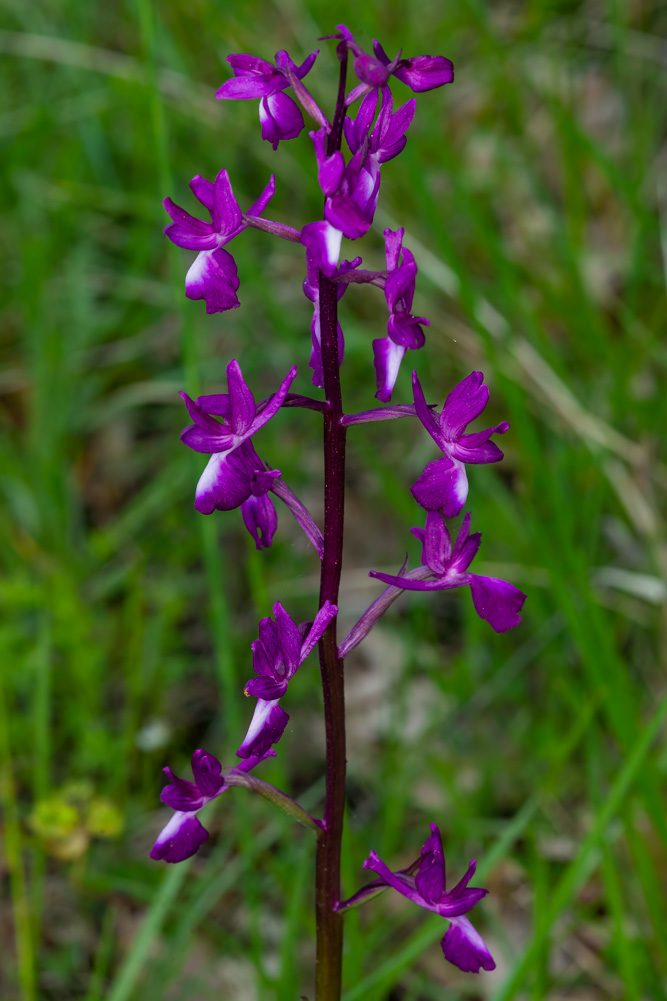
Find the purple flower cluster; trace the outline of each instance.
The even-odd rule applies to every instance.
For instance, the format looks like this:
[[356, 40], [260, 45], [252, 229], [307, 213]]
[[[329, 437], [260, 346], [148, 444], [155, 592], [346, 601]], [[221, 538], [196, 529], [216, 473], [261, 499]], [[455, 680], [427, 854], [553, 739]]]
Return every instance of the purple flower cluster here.
[[[469, 571], [482, 537], [470, 531], [471, 515], [465, 514], [453, 540], [447, 521], [460, 515], [469, 497], [466, 466], [499, 462], [504, 456], [492, 437], [510, 429], [506, 421], [470, 434], [467, 426], [483, 414], [490, 394], [481, 372], [473, 372], [451, 390], [440, 412], [428, 404], [417, 374], [413, 372], [413, 403], [390, 404], [405, 353], [423, 348], [429, 320], [412, 312], [418, 271], [414, 256], [404, 244], [405, 228], [384, 229], [385, 267], [381, 270], [363, 270], [361, 257], [340, 261], [343, 240], [360, 240], [373, 225], [380, 189], [382, 166], [402, 153], [418, 102], [413, 96], [395, 110], [390, 85], [397, 79], [418, 95], [453, 81], [453, 64], [443, 56], [389, 57], [376, 40], [371, 55], [362, 49], [344, 24], [335, 33], [341, 67], [339, 99], [331, 122], [303, 83], [319, 52], [314, 51], [298, 66], [284, 50], [277, 53], [275, 63], [244, 53], [228, 56], [234, 75], [217, 90], [218, 99], [258, 100], [262, 138], [277, 149], [281, 141], [295, 139], [304, 129], [304, 110], [317, 126], [308, 133], [315, 156], [317, 180], [324, 202], [322, 217], [295, 228], [262, 216], [275, 190], [274, 177], [246, 214], [241, 211], [224, 168], [212, 183], [196, 175], [190, 188], [211, 217], [200, 221], [168, 199], [163, 203], [172, 220], [164, 232], [175, 245], [197, 253], [186, 274], [186, 296], [205, 301], [208, 314], [239, 307], [237, 265], [225, 246], [250, 226], [298, 245], [305, 258], [304, 292], [313, 308], [309, 347], [313, 386], [326, 389], [324, 401], [289, 392], [298, 372], [293, 365], [274, 393], [257, 402], [235, 359], [227, 364], [227, 392], [193, 398], [181, 392], [192, 422], [180, 434], [184, 445], [209, 457], [195, 490], [195, 509], [205, 515], [237, 508], [258, 549], [271, 547], [278, 523], [274, 497], [283, 501], [322, 560], [320, 602], [312, 621], [297, 623], [277, 601], [272, 616], [261, 619], [252, 649], [253, 675], [243, 692], [257, 701], [234, 767], [225, 769], [217, 758], [201, 749], [192, 754], [193, 782], [180, 779], [169, 769], [161, 800], [175, 812], [156, 840], [150, 857], [173, 863], [193, 856], [210, 836], [197, 817], [201, 809], [235, 784], [254, 789], [309, 826], [326, 842], [342, 827], [345, 758], [344, 735], [343, 657], [366, 636], [402, 591], [437, 591], [469, 587], [476, 613], [500, 634], [519, 625], [525, 595], [509, 582]], [[349, 425], [416, 417], [440, 450], [412, 484], [411, 495], [425, 513], [425, 526], [410, 529], [422, 547], [422, 564], [408, 571], [406, 561], [399, 573], [369, 572], [387, 586], [338, 646], [336, 637], [342, 545], [345, 433]], [[475, 861], [454, 889], [446, 889], [444, 852], [439, 831], [434, 823], [418, 859], [406, 870], [391, 871], [373, 850], [363, 864], [379, 878], [345, 902], [329, 894], [328, 913], [354, 906], [387, 887], [450, 921], [441, 943], [445, 958], [466, 972], [496, 967], [486, 945], [465, 916], [488, 891], [470, 887]], [[327, 730], [327, 776], [324, 820], [315, 820], [286, 795], [250, 773], [274, 754], [290, 719], [283, 705], [292, 678], [319, 643]], [[272, 468], [256, 451], [255, 436], [287, 406], [322, 412], [325, 430], [325, 532], [321, 531], [304, 503], [286, 486], [280, 469]], [[376, 397], [382, 405], [354, 415], [343, 412], [339, 370], [345, 345], [336, 305], [352, 284], [372, 284], [384, 293], [381, 334], [372, 341]], [[346, 95], [345, 76], [349, 53], [359, 83]], [[346, 113], [357, 100], [361, 100], [355, 117]], [[334, 711], [333, 685], [341, 684]]]
[[467, 872], [455, 887], [447, 892], [445, 858], [439, 828], [433, 822], [430, 834], [422, 849], [419, 859], [407, 870], [392, 872], [373, 850], [363, 864], [364, 869], [373, 871], [380, 876], [379, 884], [391, 887], [416, 904], [448, 920], [450, 924], [440, 943], [445, 958], [465, 972], [479, 973], [480, 969], [491, 971], [496, 965], [485, 943], [465, 915], [487, 894], [488, 890], [468, 887], [475, 872], [476, 862], [472, 860]]
[[[165, 228], [164, 233], [174, 244], [185, 249], [198, 251], [197, 257], [187, 272], [185, 284], [187, 297], [191, 299], [205, 299], [207, 314], [237, 308], [240, 304], [236, 294], [239, 284], [236, 264], [231, 254], [222, 248], [246, 228], [247, 224], [235, 199], [227, 171], [221, 170], [212, 184], [197, 174], [189, 184], [195, 196], [209, 213], [211, 221], [205, 222], [195, 218], [167, 197], [163, 204], [173, 221]], [[247, 214], [260, 217], [275, 192], [275, 180], [274, 176]]]
[[233, 54], [226, 57], [234, 72], [234, 77], [223, 84], [216, 93], [217, 99], [260, 99], [259, 112], [262, 138], [270, 142], [276, 150], [280, 141], [298, 137], [304, 127], [303, 115], [293, 99], [284, 93], [292, 79], [301, 81], [311, 69], [320, 50], [310, 54], [298, 68], [283, 49], [276, 55], [275, 65], [249, 54]]
[[278, 601], [273, 607], [275, 622], [268, 618], [262, 619], [259, 625], [259, 638], [252, 643], [253, 667], [257, 676], [248, 681], [244, 690], [244, 695], [258, 698], [252, 720], [245, 738], [237, 753], [242, 758], [264, 755], [272, 745], [278, 742], [284, 733], [289, 717], [279, 704], [282, 697], [286, 694], [290, 680], [321, 638], [329, 624], [337, 613], [337, 607], [326, 601], [319, 610], [313, 622], [305, 622], [297, 626]]
[[261, 756], [248, 757], [237, 766], [224, 772], [219, 760], [202, 749], [194, 751], [191, 762], [194, 783], [178, 778], [168, 766], [163, 770], [171, 782], [161, 791], [161, 801], [175, 811], [168, 823], [159, 834], [150, 853], [151, 859], [173, 863], [181, 862], [195, 854], [208, 839], [209, 834], [197, 818], [197, 813], [206, 805], [231, 787], [228, 779], [235, 773], [250, 772], [257, 764], [269, 757], [275, 756], [275, 751], [269, 749]]
[[[302, 83], [319, 53], [315, 50], [298, 67], [284, 50], [277, 53], [275, 63], [244, 53], [227, 56], [235, 75], [217, 90], [217, 98], [235, 100], [258, 99], [262, 136], [277, 149], [280, 141], [296, 138], [304, 128], [302, 112], [286, 91], [290, 87], [303, 108], [320, 127], [311, 133], [318, 167], [318, 181], [325, 200], [324, 218], [296, 229], [261, 218], [275, 190], [274, 177], [245, 215], [235, 200], [227, 172], [222, 169], [213, 184], [198, 175], [191, 182], [192, 191], [211, 216], [210, 223], [193, 217], [167, 197], [163, 203], [173, 221], [164, 232], [180, 248], [199, 251], [186, 276], [186, 296], [205, 300], [208, 314], [238, 307], [239, 278], [234, 258], [224, 247], [250, 225], [302, 244], [306, 250], [308, 294], [312, 302], [312, 276], [320, 271], [334, 279], [343, 271], [357, 269], [362, 259], [338, 265], [343, 238], [355, 240], [366, 234], [372, 224], [379, 195], [381, 165], [397, 157], [406, 145], [406, 134], [415, 114], [416, 98], [411, 98], [394, 113], [391, 78], [403, 81], [415, 94], [436, 88], [454, 80], [451, 62], [443, 56], [388, 59], [378, 42], [374, 42], [374, 57], [363, 52], [343, 24], [334, 37], [344, 40], [354, 56], [354, 69], [362, 83], [346, 96], [348, 105], [363, 97], [356, 118], [344, 118], [344, 135], [351, 156], [346, 160], [341, 150], [327, 151], [332, 126]], [[384, 287], [390, 316], [387, 337], [373, 341], [378, 399], [389, 402], [404, 351], [423, 347], [425, 319], [410, 316], [417, 269], [409, 250], [401, 248], [403, 230], [386, 238], [387, 273], [375, 273], [375, 284]], [[314, 385], [321, 386], [320, 366], [315, 355], [311, 360]]]

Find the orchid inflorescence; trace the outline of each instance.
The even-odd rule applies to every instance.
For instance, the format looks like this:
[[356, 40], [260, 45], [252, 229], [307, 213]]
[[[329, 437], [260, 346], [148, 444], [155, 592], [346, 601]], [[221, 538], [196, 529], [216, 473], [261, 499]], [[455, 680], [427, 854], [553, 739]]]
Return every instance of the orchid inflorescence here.
[[[248, 53], [228, 56], [234, 75], [217, 90], [219, 100], [258, 100], [262, 137], [274, 147], [301, 134], [306, 113], [317, 126], [310, 134], [324, 207], [323, 218], [295, 228], [264, 216], [275, 189], [274, 176], [246, 214], [238, 206], [227, 171], [222, 169], [212, 182], [195, 175], [190, 187], [211, 221], [197, 219], [168, 198], [163, 203], [172, 220], [164, 232], [175, 245], [198, 252], [185, 277], [186, 297], [205, 300], [207, 314], [239, 307], [237, 266], [226, 245], [251, 226], [305, 249], [304, 293], [313, 306], [309, 362], [312, 385], [324, 389], [324, 401], [289, 392], [298, 370], [293, 365], [274, 394], [257, 402], [236, 359], [227, 365], [227, 393], [192, 398], [181, 393], [192, 422], [180, 435], [187, 446], [210, 457], [195, 490], [195, 507], [201, 514], [238, 509], [258, 549], [270, 547], [278, 525], [274, 499], [284, 502], [321, 559], [320, 600], [312, 621], [297, 624], [278, 601], [272, 616], [261, 621], [252, 649], [254, 676], [245, 685], [245, 695], [256, 699], [255, 710], [237, 755], [241, 762], [231, 769], [200, 748], [192, 755], [193, 782], [182, 780], [165, 768], [169, 781], [160, 798], [175, 811], [150, 852], [153, 858], [175, 863], [193, 855], [210, 836], [196, 816], [203, 806], [237, 784], [260, 793], [317, 832], [317, 998], [326, 1001], [340, 997], [341, 914], [390, 888], [451, 922], [442, 942], [444, 957], [464, 971], [494, 970], [495, 964], [483, 940], [465, 916], [488, 891], [467, 886], [475, 871], [474, 860], [460, 883], [447, 892], [442, 840], [434, 823], [418, 859], [406, 869], [391, 871], [373, 850], [363, 865], [378, 877], [345, 901], [340, 897], [340, 843], [345, 796], [343, 657], [359, 644], [401, 593], [470, 587], [475, 612], [499, 634], [518, 625], [525, 595], [509, 582], [468, 571], [480, 545], [480, 532], [470, 534], [470, 515], [466, 513], [453, 543], [447, 521], [460, 515], [468, 497], [467, 465], [497, 463], [504, 455], [492, 438], [510, 429], [505, 420], [487, 430], [465, 433], [469, 424], [482, 414], [490, 395], [481, 372], [473, 372], [451, 390], [440, 412], [428, 405], [417, 374], [413, 372], [413, 403], [390, 403], [404, 354], [424, 347], [429, 320], [412, 313], [418, 265], [404, 243], [405, 229], [384, 229], [386, 269], [363, 270], [361, 257], [340, 261], [343, 238], [354, 241], [364, 236], [374, 222], [383, 165], [402, 153], [417, 104], [414, 97], [395, 110], [390, 86], [396, 79], [418, 94], [453, 82], [453, 64], [443, 56], [389, 57], [376, 40], [372, 55], [362, 49], [344, 24], [333, 35], [340, 67], [340, 86], [333, 120], [328, 119], [304, 84], [320, 50], [297, 65], [284, 50], [277, 53], [274, 64]], [[410, 529], [422, 544], [422, 565], [408, 571], [407, 560], [396, 574], [369, 572], [388, 587], [367, 609], [339, 644], [336, 633], [343, 531], [345, 434], [348, 426], [413, 416], [421, 423], [440, 450], [410, 488], [415, 501], [426, 513], [424, 526]], [[288, 796], [252, 774], [282, 739], [289, 717], [284, 707], [291, 679], [315, 647], [319, 646], [327, 740], [326, 793], [323, 819], [315, 819]], [[280, 474], [257, 453], [253, 437], [285, 407], [318, 410], [324, 418], [325, 514], [323, 531]], [[377, 397], [381, 405], [354, 415], [343, 412], [339, 373], [345, 342], [336, 306], [351, 284], [371, 284], [383, 290], [387, 309], [386, 332], [372, 341]], [[346, 94], [346, 71], [350, 58], [359, 83]]]

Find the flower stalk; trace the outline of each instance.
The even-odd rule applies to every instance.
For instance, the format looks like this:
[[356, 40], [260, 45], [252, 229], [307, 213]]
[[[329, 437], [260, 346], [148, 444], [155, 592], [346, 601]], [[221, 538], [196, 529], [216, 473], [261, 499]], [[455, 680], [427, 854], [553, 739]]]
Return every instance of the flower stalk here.
[[[326, 741], [325, 805], [322, 831], [318, 837], [316, 855], [316, 1001], [336, 1001], [340, 998], [342, 983], [343, 918], [337, 909], [340, 899], [340, 862], [345, 800], [346, 756], [344, 678], [344, 663], [338, 654], [335, 616], [320, 640], [319, 649]], [[338, 288], [319, 269], [319, 300], [323, 378], [327, 407], [323, 421], [324, 475], [324, 547], [321, 570], [319, 603], [320, 607], [328, 600], [337, 605], [341, 576], [344, 527], [346, 429], [342, 424], [343, 415], [338, 344]], [[340, 61], [340, 78], [337, 104], [327, 150], [328, 155], [340, 149], [345, 108], [344, 102], [347, 66], [346, 50]]]

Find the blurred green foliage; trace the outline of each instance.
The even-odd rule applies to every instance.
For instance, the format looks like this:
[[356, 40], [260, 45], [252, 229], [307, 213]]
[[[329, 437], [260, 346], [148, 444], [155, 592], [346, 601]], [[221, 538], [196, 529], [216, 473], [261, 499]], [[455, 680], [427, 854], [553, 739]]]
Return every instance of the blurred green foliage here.
[[[300, 366], [295, 391], [308, 393], [309, 307], [301, 292], [303, 253], [250, 230], [234, 243], [242, 308], [212, 318], [182, 295], [187, 258], [162, 238], [164, 195], [195, 211], [188, 180], [227, 167], [242, 208], [277, 174], [272, 216], [298, 226], [320, 215], [306, 134], [275, 152], [260, 140], [255, 104], [214, 101], [229, 52], [323, 51], [308, 82], [328, 109], [336, 82], [332, 43], [314, 41], [344, 20], [366, 46], [377, 35], [389, 51], [446, 53], [457, 67], [455, 85], [421, 97], [405, 154], [384, 168], [378, 223], [361, 250], [368, 266], [382, 265], [382, 227], [401, 224], [420, 268], [415, 311], [432, 319], [426, 349], [405, 363], [394, 399], [409, 401], [412, 362], [435, 403], [471, 368], [482, 369], [493, 390], [487, 421], [511, 420], [502, 466], [472, 468], [469, 508], [484, 537], [480, 570], [506, 576], [528, 593], [523, 627], [500, 638], [476, 617], [465, 593], [401, 599], [348, 664], [350, 803], [344, 861], [345, 888], [354, 893], [370, 847], [398, 866], [414, 857], [432, 819], [443, 829], [451, 880], [476, 856], [489, 896], [475, 917], [499, 964], [496, 973], [472, 979], [444, 963], [437, 944], [445, 925], [386, 895], [347, 917], [346, 1000], [665, 998], [667, 994], [667, 822], [665, 818], [665, 602], [664, 465], [667, 190], [664, 185], [666, 12], [646, 2], [406, 3], [300, 0], [96, 4], [4, 1], [0, 35], [3, 279], [0, 392], [1, 468], [0, 766], [3, 999], [143, 1001], [312, 997], [312, 839], [261, 802], [234, 789], [210, 815], [211, 841], [193, 862], [168, 869], [147, 859], [152, 840], [169, 814], [158, 803], [165, 763], [186, 777], [190, 752], [201, 745], [230, 762], [252, 708], [240, 698], [257, 621], [280, 598], [295, 618], [313, 617], [317, 563], [285, 515], [272, 551], [256, 554], [236, 512], [201, 519], [191, 508], [201, 461], [177, 440], [185, 418], [178, 389], [221, 391], [228, 358], [237, 357], [258, 396], [271, 392], [294, 360]], [[341, 617], [351, 624], [377, 592], [365, 571], [399, 566], [420, 516], [408, 489], [434, 448], [419, 426], [401, 421], [350, 431], [348, 526]], [[317, 668], [314, 661], [290, 687], [290, 726], [266, 775], [316, 810], [321, 799], [322, 749]], [[317, 415], [287, 410], [261, 433], [257, 447], [320, 517], [321, 464]], [[346, 340], [343, 393], [350, 412], [373, 405], [372, 337], [382, 336], [386, 310], [378, 290], [350, 288], [341, 307]], [[67, 859], [50, 849], [63, 833], [84, 847]], [[63, 788], [75, 781], [89, 791], [73, 803]]]

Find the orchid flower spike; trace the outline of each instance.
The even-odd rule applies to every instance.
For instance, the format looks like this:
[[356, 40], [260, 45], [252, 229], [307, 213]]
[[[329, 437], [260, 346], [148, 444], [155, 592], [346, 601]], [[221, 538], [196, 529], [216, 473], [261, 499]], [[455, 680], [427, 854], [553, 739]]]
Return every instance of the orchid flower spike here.
[[260, 99], [259, 110], [262, 138], [270, 142], [276, 151], [280, 140], [296, 138], [304, 128], [303, 115], [294, 100], [282, 92], [291, 85], [287, 73], [288, 69], [298, 81], [304, 78], [311, 69], [320, 50], [312, 52], [299, 67], [295, 65], [286, 51], [282, 50], [276, 54], [275, 65], [255, 56], [243, 53], [228, 55], [227, 60], [232, 66], [235, 76], [223, 84], [216, 93], [217, 99]]
[[459, 514], [465, 504], [468, 494], [468, 485], [465, 464], [485, 464], [501, 461], [504, 454], [490, 438], [493, 434], [504, 434], [511, 426], [505, 421], [485, 430], [467, 435], [463, 433], [468, 425], [482, 413], [488, 401], [489, 391], [481, 372], [473, 372], [458, 384], [448, 395], [440, 414], [431, 410], [427, 405], [417, 374], [413, 372], [414, 405], [421, 422], [443, 453], [443, 457], [429, 462], [411, 490], [416, 501], [427, 511], [443, 511], [445, 517], [451, 518]]
[[259, 625], [259, 639], [252, 643], [253, 667], [257, 676], [248, 681], [243, 692], [247, 696], [256, 697], [258, 701], [247, 734], [236, 755], [242, 758], [263, 754], [281, 739], [290, 716], [278, 704], [287, 691], [290, 680], [315, 646], [337, 613], [337, 607], [327, 600], [319, 610], [313, 622], [297, 625], [278, 601], [273, 607], [275, 623], [269, 618], [262, 619]]
[[489, 623], [496, 632], [501, 633], [519, 625], [522, 620], [519, 614], [527, 596], [513, 585], [503, 580], [469, 573], [468, 568], [478, 551], [481, 541], [481, 533], [470, 534], [470, 515], [466, 514], [453, 547], [442, 512], [428, 512], [425, 529], [413, 528], [411, 532], [422, 544], [423, 574], [413, 570], [409, 577], [404, 574], [394, 575], [371, 571], [369, 575], [404, 590], [425, 591], [442, 590], [470, 586], [474, 606], [478, 615]]
[[450, 890], [446, 891], [446, 868], [441, 836], [438, 827], [433, 822], [430, 834], [422, 849], [421, 857], [408, 870], [392, 872], [373, 850], [363, 864], [364, 869], [376, 872], [384, 884], [391, 887], [416, 904], [448, 920], [450, 924], [441, 941], [441, 948], [446, 959], [465, 972], [492, 971], [496, 965], [485, 943], [465, 915], [489, 892], [485, 889], [468, 887], [475, 872], [476, 861], [472, 860], [466, 873], [459, 883]]
[[[163, 204], [173, 221], [164, 228], [165, 235], [178, 247], [200, 251], [187, 273], [185, 283], [187, 297], [194, 300], [205, 299], [208, 314], [239, 307], [240, 303], [236, 295], [239, 285], [236, 263], [230, 253], [222, 248], [246, 228], [241, 211], [235, 199], [227, 171], [221, 169], [213, 184], [197, 174], [190, 183], [192, 191], [211, 216], [211, 223], [197, 219], [175, 204], [171, 198], [164, 199]], [[275, 179], [272, 175], [269, 183], [247, 214], [260, 217], [275, 192]]]
[[[231, 510], [242, 505], [252, 497], [261, 498], [265, 496], [274, 481], [281, 473], [277, 470], [266, 470], [251, 442], [251, 437], [278, 412], [297, 373], [296, 367], [292, 367], [276, 393], [258, 406], [244, 379], [238, 362], [233, 360], [227, 365], [228, 393], [201, 397], [194, 401], [185, 393], [180, 393], [194, 422], [182, 431], [181, 440], [195, 451], [212, 455], [197, 485], [195, 507], [200, 513], [209, 514], [216, 510]], [[265, 508], [250, 500], [250, 506], [243, 511], [244, 520], [257, 541], [254, 530], [249, 526], [256, 522], [260, 530], [264, 519], [269, 530], [273, 518]], [[215, 417], [221, 417], [223, 422], [219, 422]]]

